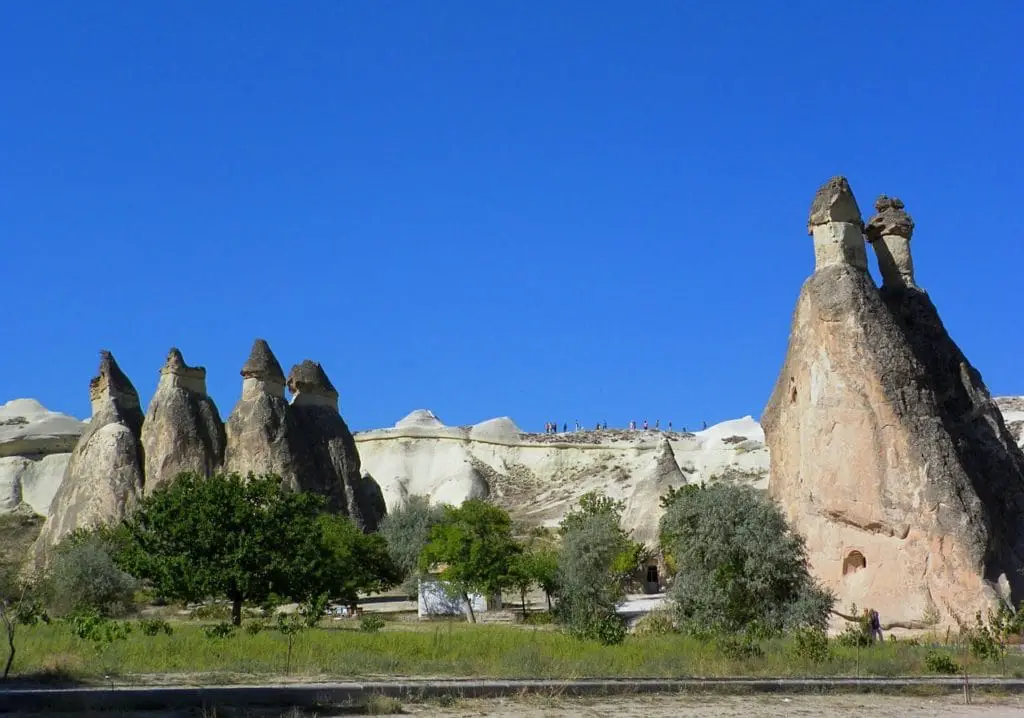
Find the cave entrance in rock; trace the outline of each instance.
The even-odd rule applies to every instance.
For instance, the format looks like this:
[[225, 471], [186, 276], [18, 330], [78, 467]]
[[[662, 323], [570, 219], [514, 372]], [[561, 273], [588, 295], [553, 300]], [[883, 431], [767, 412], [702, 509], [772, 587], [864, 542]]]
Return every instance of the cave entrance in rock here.
[[866, 568], [867, 562], [863, 554], [857, 550], [852, 550], [846, 556], [843, 563], [843, 576], [852, 574]]

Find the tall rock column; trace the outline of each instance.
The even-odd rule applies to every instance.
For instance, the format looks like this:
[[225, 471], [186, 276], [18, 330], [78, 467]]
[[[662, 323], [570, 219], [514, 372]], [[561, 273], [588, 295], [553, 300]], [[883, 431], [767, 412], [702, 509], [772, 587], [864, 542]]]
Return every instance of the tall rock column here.
[[240, 371], [243, 378], [241, 398], [235, 406], [226, 423], [226, 435], [225, 470], [243, 475], [272, 473], [280, 476], [284, 485], [300, 491], [304, 481], [303, 476], [309, 472], [304, 440], [284, 396], [285, 378], [282, 368], [265, 340], [256, 339], [249, 357]]
[[356, 524], [366, 531], [375, 531], [386, 510], [381, 489], [371, 477], [361, 475], [360, 459], [353, 436], [339, 412], [338, 393], [319, 363], [305, 360], [289, 371], [288, 387], [293, 396], [291, 406], [303, 437], [307, 442], [313, 471], [302, 480], [302, 489], [325, 495], [332, 510], [349, 515]]
[[34, 556], [36, 567], [41, 568], [45, 563], [52, 548], [62, 539], [77, 529], [117, 523], [137, 505], [143, 486], [143, 449], [140, 438], [143, 417], [137, 392], [108, 351], [102, 351], [98, 374], [90, 381], [91, 418], [85, 431], [76, 444], [62, 480], [50, 506], [49, 516], [35, 545]]
[[845, 610], [851, 603], [877, 608], [885, 624], [912, 627], [951, 625], [998, 601], [1001, 570], [989, 563], [991, 530], [986, 508], [960, 462], [927, 369], [908, 342], [866, 270], [859, 210], [846, 179], [834, 178], [820, 188], [812, 204], [808, 227], [815, 240], [816, 270], [803, 286], [795, 309], [785, 362], [761, 419], [771, 457], [770, 492], [806, 540], [813, 573], [838, 595], [837, 610]]
[[914, 230], [914, 222], [905, 210], [903, 202], [898, 198], [881, 195], [875, 203], [877, 214], [868, 222], [866, 235], [875, 252], [885, 287], [915, 287], [913, 263], [909, 244]]
[[208, 475], [218, 470], [223, 463], [226, 443], [225, 430], [216, 406], [206, 392], [206, 370], [202, 367], [191, 367], [186, 364], [180, 351], [172, 347], [161, 370], [158, 387], [151, 401], [142, 427], [141, 438], [145, 452], [145, 491], [147, 495], [178, 474], [185, 471]]
[[986, 578], [1016, 605], [1024, 596], [1024, 456], [978, 371], [970, 362], [949, 334], [928, 294], [916, 283], [909, 243], [915, 226], [902, 201], [882, 195], [875, 204], [877, 214], [868, 223], [868, 235], [883, 275], [881, 297], [914, 355], [925, 368], [929, 384], [936, 398], [940, 420], [951, 437], [959, 463], [966, 475], [971, 492], [981, 501], [986, 540], [984, 560]]

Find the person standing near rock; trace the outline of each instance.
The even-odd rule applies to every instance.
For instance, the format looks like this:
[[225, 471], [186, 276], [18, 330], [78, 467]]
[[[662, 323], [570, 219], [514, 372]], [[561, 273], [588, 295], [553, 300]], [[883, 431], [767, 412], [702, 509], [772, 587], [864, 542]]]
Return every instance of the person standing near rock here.
[[873, 607], [870, 611], [870, 619], [871, 639], [873, 643], [876, 639], [876, 635], [878, 641], [880, 642], [884, 641], [880, 624], [880, 617], [878, 612]]

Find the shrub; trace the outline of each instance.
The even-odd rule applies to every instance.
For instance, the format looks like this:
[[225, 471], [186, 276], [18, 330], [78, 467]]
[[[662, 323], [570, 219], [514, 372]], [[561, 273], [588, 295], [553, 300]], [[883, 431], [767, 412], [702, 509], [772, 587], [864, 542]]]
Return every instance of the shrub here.
[[374, 633], [378, 632], [385, 627], [386, 623], [384, 618], [376, 614], [365, 614], [360, 621], [360, 630], [369, 633]]
[[553, 621], [553, 615], [549, 612], [541, 611], [539, 612], [529, 613], [523, 618], [523, 623], [530, 625], [550, 625]]
[[98, 532], [76, 532], [63, 541], [56, 550], [51, 568], [46, 579], [46, 592], [50, 610], [57, 615], [94, 612], [106, 617], [126, 615], [134, 608], [134, 595], [138, 584], [136, 580], [117, 566], [113, 557], [113, 546], [104, 533]]
[[795, 657], [815, 663], [823, 663], [829, 661], [832, 657], [826, 633], [821, 629], [805, 628], [797, 631], [794, 635], [791, 650]]
[[143, 619], [139, 621], [140, 629], [144, 635], [152, 637], [157, 635], [162, 632], [167, 635], [172, 635], [173, 631], [172, 627], [167, 621], [160, 619]]
[[957, 674], [962, 671], [962, 667], [957, 663], [947, 654], [934, 651], [930, 651], [925, 657], [924, 661], [926, 669], [930, 672], [951, 675]]
[[850, 648], [867, 647], [872, 644], [870, 629], [870, 624], [863, 619], [848, 625], [843, 632], [836, 637], [836, 643], [841, 646]]
[[224, 621], [216, 624], [203, 626], [203, 631], [205, 636], [210, 639], [221, 639], [229, 637], [234, 633], [236, 626], [229, 622]]
[[731, 660], [747, 660], [763, 656], [763, 651], [759, 644], [748, 635], [736, 636], [738, 635], [722, 635], [717, 640], [717, 645], [719, 649], [725, 657]]
[[637, 635], [666, 635], [676, 633], [677, 629], [674, 619], [669, 610], [665, 609], [654, 609], [644, 616], [638, 621], [634, 630]]
[[623, 589], [616, 571], [616, 561], [629, 547], [628, 535], [623, 532], [619, 524], [620, 507], [614, 503], [606, 510], [585, 510], [570, 513], [562, 523], [563, 538], [558, 557], [557, 595], [559, 599], [554, 614], [574, 637], [599, 641], [607, 645], [622, 642], [627, 630], [615, 610], [623, 596]]
[[261, 620], [252, 620], [245, 622], [243, 626], [245, 631], [248, 635], [255, 636], [264, 630], [267, 626], [266, 622]]
[[707, 487], [687, 486], [662, 499], [666, 509], [660, 525], [661, 545], [675, 561], [676, 573], [670, 596], [682, 630], [694, 634], [739, 633], [755, 627], [762, 635], [774, 635], [804, 627], [825, 629], [834, 601], [833, 595], [816, 584], [809, 572], [804, 539], [791, 529], [780, 509], [769, 499], [744, 486], [717, 484]]

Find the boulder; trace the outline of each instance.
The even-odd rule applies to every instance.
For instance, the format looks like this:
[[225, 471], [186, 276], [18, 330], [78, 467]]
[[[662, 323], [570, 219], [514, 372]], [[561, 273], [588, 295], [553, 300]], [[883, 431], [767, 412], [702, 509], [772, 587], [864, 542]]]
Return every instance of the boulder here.
[[257, 339], [240, 373], [243, 378], [242, 395], [232, 411], [226, 423], [226, 445], [224, 470], [242, 475], [271, 473], [280, 476], [284, 485], [296, 490], [302, 490], [304, 477], [310, 474], [305, 441], [285, 398], [285, 378], [282, 368], [265, 340]]
[[136, 506], [143, 488], [143, 450], [140, 437], [143, 417], [137, 392], [108, 351], [102, 351], [98, 375], [90, 381], [91, 418], [84, 432], [76, 443], [60, 485], [50, 506], [48, 518], [36, 543], [34, 553], [37, 567], [41, 567], [47, 559], [49, 552], [60, 540], [77, 529], [117, 523]]
[[327, 497], [329, 507], [334, 511], [346, 514], [363, 530], [374, 532], [385, 512], [383, 494], [372, 477], [361, 473], [359, 454], [353, 436], [339, 412], [337, 391], [319, 363], [305, 360], [291, 368], [287, 383], [293, 398], [290, 406], [301, 435], [307, 443], [307, 449], [312, 471], [302, 477], [300, 483], [303, 490], [317, 492]]
[[34, 399], [15, 399], [0, 406], [0, 514], [18, 511], [45, 516], [62, 479], [74, 447], [87, 425], [73, 417], [50, 411]]
[[180, 473], [185, 471], [208, 475], [217, 471], [223, 464], [226, 440], [224, 427], [215, 404], [206, 392], [206, 372], [204, 368], [187, 366], [178, 348], [172, 348], [161, 371], [158, 387], [149, 405], [142, 429], [141, 436], [145, 457], [145, 492], [148, 494]]
[[[785, 361], [761, 421], [772, 462], [769, 490], [806, 540], [813, 573], [838, 596], [837, 610], [845, 610], [851, 604], [878, 609], [885, 625], [922, 628], [954, 625], [1002, 599], [1020, 598], [1020, 565], [1013, 547], [1004, 543], [1012, 527], [1005, 523], [1016, 510], [997, 511], [961, 459], [965, 452], [990, 450], [951, 426], [933, 362], [922, 360], [866, 270], [860, 216], [851, 212], [856, 203], [847, 181], [837, 177], [820, 189], [810, 213], [816, 260], [816, 271], [803, 285], [796, 305]], [[832, 214], [821, 211], [823, 202], [843, 209]], [[840, 251], [836, 251], [836, 237], [842, 238]], [[892, 278], [905, 276], [898, 268]]]

